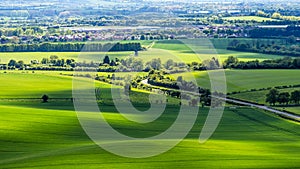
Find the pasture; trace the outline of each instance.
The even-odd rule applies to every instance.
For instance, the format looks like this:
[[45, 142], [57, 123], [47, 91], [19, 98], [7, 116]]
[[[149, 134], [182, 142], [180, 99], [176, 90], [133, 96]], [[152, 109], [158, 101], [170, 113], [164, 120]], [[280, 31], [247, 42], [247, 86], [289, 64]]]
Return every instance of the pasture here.
[[[0, 129], [0, 162], [1, 168], [156, 168], [160, 167], [167, 168], [181, 167], [188, 168], [293, 168], [299, 167], [300, 135], [300, 125], [280, 118], [269, 113], [249, 108], [238, 107], [226, 109], [220, 124], [212, 138], [204, 144], [198, 143], [198, 137], [208, 112], [208, 108], [201, 108], [196, 123], [186, 138], [173, 149], [158, 156], [144, 159], [132, 159], [120, 157], [105, 151], [93, 143], [84, 132], [79, 123], [71, 101], [63, 100], [59, 101], [55, 100], [48, 103], [41, 103], [41, 101], [11, 100], [0, 99], [0, 114], [1, 118]], [[5, 74], [1, 72], [0, 79], [1, 99], [8, 96], [13, 97], [33, 98], [45, 93], [59, 97], [69, 97], [72, 85], [72, 79], [67, 76], [63, 76], [58, 73], [43, 74], [38, 72], [34, 74], [19, 73], [12, 72]], [[128, 121], [119, 114], [114, 106], [105, 105], [99, 105], [109, 123], [120, 132], [136, 137], [144, 137], [157, 134], [167, 128], [176, 118], [178, 106], [168, 106], [161, 118], [149, 124], [142, 125]], [[103, 88], [104, 98], [109, 97], [109, 91], [110, 85], [99, 83], [95, 85]], [[145, 99], [136, 105], [145, 108], [147, 104]], [[139, 98], [146, 97], [147, 93], [136, 91]], [[113, 146], [113, 142], [109, 143]]]

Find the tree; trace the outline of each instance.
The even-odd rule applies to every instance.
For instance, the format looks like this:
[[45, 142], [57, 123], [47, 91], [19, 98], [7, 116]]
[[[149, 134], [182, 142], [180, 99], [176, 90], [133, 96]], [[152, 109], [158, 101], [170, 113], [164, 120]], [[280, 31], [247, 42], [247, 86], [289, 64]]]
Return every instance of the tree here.
[[288, 92], [282, 92], [284, 93], [279, 93], [279, 94], [277, 98], [277, 102], [278, 100], [279, 104], [285, 104], [283, 103], [288, 104], [289, 103], [290, 95]]
[[229, 68], [233, 66], [234, 64], [238, 63], [238, 59], [237, 58], [233, 56], [229, 56], [224, 62], [224, 66], [225, 68]]
[[42, 97], [43, 103], [44, 103], [48, 102], [49, 96], [47, 95], [43, 95]]
[[204, 59], [203, 64], [206, 68], [207, 69], [212, 70], [220, 68], [220, 64], [218, 60], [219, 59], [217, 59], [213, 57], [213, 58], [209, 60], [205, 60]]
[[147, 63], [147, 65], [149, 65], [152, 69], [159, 70], [160, 70], [162, 66], [160, 58], [156, 59], [154, 59]]
[[110, 64], [110, 59], [108, 55], [106, 55], [103, 61], [103, 64]]
[[16, 61], [12, 59], [12, 60], [9, 61], [8, 66], [12, 67], [16, 66], [17, 62]]
[[171, 59], [169, 59], [164, 65], [165, 68], [169, 70], [171, 70], [171, 69], [174, 65], [174, 61]]
[[266, 17], [269, 15], [264, 12], [260, 10], [258, 10], [256, 14], [257, 16]]
[[281, 14], [277, 12], [276, 12], [272, 14], [271, 18], [274, 19], [281, 19]]
[[43, 64], [48, 64], [49, 63], [49, 59], [47, 58], [43, 58], [41, 62]]
[[21, 60], [17, 62], [16, 67], [19, 68], [24, 68], [24, 61]]
[[139, 54], [138, 50], [135, 50], [135, 52], [134, 56], [139, 56]]
[[115, 80], [116, 77], [115, 74], [112, 74], [111, 79], [114, 80]]
[[277, 89], [271, 89], [267, 95], [266, 94], [267, 99], [266, 97], [266, 102], [272, 104], [270, 105], [275, 105], [277, 101], [278, 95], [279, 93]]
[[292, 44], [296, 43], [297, 39], [293, 34], [291, 37], [290, 35], [287, 39], [287, 42], [291, 44]]
[[59, 57], [56, 55], [51, 55], [50, 58], [50, 60], [57, 60]]
[[296, 104], [299, 104], [300, 100], [300, 91], [296, 90], [297, 91], [293, 91], [291, 94], [291, 96], [290, 100]]
[[183, 77], [182, 76], [178, 76], [177, 81], [178, 82], [182, 82], [183, 81]]
[[110, 66], [116, 66], [116, 63], [113, 59], [110, 64]]

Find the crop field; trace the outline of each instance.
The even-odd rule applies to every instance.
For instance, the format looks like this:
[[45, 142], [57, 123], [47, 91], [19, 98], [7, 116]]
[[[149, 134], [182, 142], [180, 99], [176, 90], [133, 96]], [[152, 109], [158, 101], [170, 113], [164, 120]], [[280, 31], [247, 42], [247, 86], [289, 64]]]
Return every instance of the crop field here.
[[[208, 142], [200, 144], [198, 139], [208, 113], [208, 107], [199, 108], [199, 114], [192, 129], [183, 141], [169, 151], [157, 156], [143, 159], [133, 159], [116, 156], [97, 146], [85, 133], [78, 120], [72, 100], [72, 72], [68, 71], [1, 71], [0, 72], [0, 114], [1, 118], [0, 129], [0, 168], [160, 168], [172, 168], [176, 167], [199, 168], [295, 168], [300, 165], [299, 153], [300, 149], [300, 124], [286, 120], [267, 112], [250, 108], [227, 105], [220, 123], [216, 131]], [[113, 103], [111, 89], [120, 87], [96, 81], [94, 86], [100, 89], [100, 97], [99, 108], [110, 125], [119, 132], [129, 136], [139, 138], [157, 135], [170, 127], [177, 117], [180, 106], [179, 99], [168, 97], [168, 104], [161, 117], [150, 123], [145, 124], [135, 123], [125, 118], [117, 110]], [[286, 85], [300, 84], [299, 75], [299, 70], [225, 70], [227, 88], [228, 92], [241, 91]], [[139, 52], [139, 56], [145, 63], [155, 58], [160, 58], [163, 63], [170, 59], [179, 62], [189, 63], [194, 61], [199, 62], [203, 58], [207, 59], [216, 56], [203, 46], [193, 46], [200, 54], [200, 59], [188, 48], [183, 44], [177, 44], [172, 41], [157, 41], [152, 48]], [[80, 53], [70, 52], [54, 53], [40, 53], [0, 53], [1, 63], [6, 63], [10, 59], [23, 60], [27, 63], [35, 59], [40, 60], [51, 55], [56, 55], [62, 58], [71, 58], [76, 59]], [[266, 59], [272, 59], [282, 56], [266, 55], [251, 53], [230, 51], [218, 46], [217, 55], [223, 60], [232, 55], [237, 57], [241, 60]], [[150, 108], [149, 98], [150, 92], [133, 88], [129, 95], [133, 105], [139, 110], [145, 111]], [[210, 88], [210, 82], [207, 70], [199, 72], [183, 73], [169, 75], [176, 79], [179, 75], [188, 80], [195, 76], [199, 86]], [[121, 59], [133, 55], [133, 52], [107, 52], [111, 59], [117, 58]], [[97, 53], [84, 53], [88, 61], [95, 61], [96, 57], [106, 53]], [[248, 100], [262, 99], [262, 93], [248, 92]], [[49, 102], [45, 103], [40, 99], [45, 93], [50, 97]], [[297, 113], [297, 107], [291, 107], [285, 109]], [[129, 73], [119, 72], [116, 76], [123, 77]], [[113, 74], [100, 72], [98, 76], [107, 76]], [[86, 78], [81, 78], [81, 82], [92, 81]], [[81, 86], [80, 90], [87, 90], [86, 86]], [[108, 145], [114, 146], [113, 139]], [[221, 42], [214, 41], [217, 47]], [[147, 75], [146, 71], [138, 74]], [[93, 74], [93, 72], [82, 72], [88, 74]], [[237, 97], [242, 98], [244, 93]], [[150, 40], [145, 44], [150, 45]]]
[[[254, 89], [266, 88], [271, 87], [277, 86], [292, 85], [300, 84], [299, 74], [300, 72], [299, 70], [217, 70], [220, 71], [224, 71], [226, 76], [227, 90], [229, 92], [240, 91], [244, 91]], [[183, 76], [187, 80], [193, 77], [197, 79], [198, 85], [206, 88], [210, 88], [211, 83], [207, 72], [205, 71], [199, 71], [201, 72], [184, 73], [172, 75], [175, 79], [179, 76]]]
[[[227, 50], [228, 43], [233, 39], [212, 39], [210, 40], [189, 40], [189, 42], [184, 41], [181, 42], [176, 40], [164, 41], [157, 41], [153, 47], [153, 48], [166, 50], [168, 52], [181, 59], [185, 62], [190, 63], [194, 61], [198, 61], [199, 63], [199, 58], [202, 60], [214, 57], [218, 57], [222, 62], [229, 57], [227, 56], [232, 56], [237, 57], [240, 61], [261, 60], [271, 59], [282, 58], [282, 56], [256, 53], [247, 52], [243, 52]], [[265, 43], [271, 43], [269, 39], [264, 39], [260, 41], [262, 41]], [[215, 49], [211, 49], [207, 50], [207, 46], [214, 46]], [[250, 41], [249, 39], [244, 39], [245, 42]], [[195, 48], [194, 52], [190, 47]], [[184, 45], [183, 42], [187, 42]], [[278, 39], [279, 43], [281, 43]]]
[[[197, 50], [193, 51], [187, 45], [177, 40], [172, 40], [154, 41], [153, 47], [149, 49], [147, 47], [151, 46], [153, 41], [146, 40], [142, 41], [134, 40], [136, 41], [127, 41], [130, 42], [138, 42], [142, 44], [148, 50], [139, 52], [139, 57], [146, 61], [150, 60], [154, 58], [160, 58], [163, 62], [175, 56], [176, 60], [187, 63], [196, 62], [200, 62], [207, 59], [214, 57], [218, 57], [222, 62], [229, 57], [227, 56], [232, 56], [237, 57], [240, 61], [261, 60], [281, 58], [283, 56], [256, 53], [246, 52], [242, 52], [227, 50], [226, 48], [231, 39], [210, 39], [212, 40], [203, 41], [209, 43], [215, 47], [216, 49], [206, 50], [207, 44], [197, 44], [195, 40], [191, 40], [187, 44]], [[134, 55], [134, 52], [11, 52], [13, 53], [6, 52], [2, 52], [0, 55], [0, 63], [8, 63], [12, 59], [19, 61], [19, 60], [23, 60], [27, 65], [32, 60], [41, 60], [44, 58], [48, 58], [52, 55], [56, 55], [62, 59], [73, 59], [77, 60], [79, 57], [84, 56], [86, 62], [91, 62], [102, 61], [103, 57], [107, 55], [112, 59], [118, 58], [121, 59], [125, 57], [132, 56]], [[267, 43], [271, 43], [271, 41], [278, 41], [278, 43], [284, 43], [279, 40], [262, 39], [261, 41]], [[239, 39], [245, 41], [252, 41], [247, 39]], [[196, 56], [195, 51], [197, 54]]]
[[[0, 98], [1, 119], [0, 128], [0, 168], [160, 168], [172, 168], [177, 167], [196, 168], [297, 168], [300, 164], [299, 152], [300, 148], [300, 125], [280, 118], [264, 111], [242, 107], [227, 107], [220, 124], [211, 139], [203, 145], [198, 142], [198, 137], [208, 112], [207, 108], [199, 108], [200, 112], [194, 126], [186, 138], [174, 148], [167, 152], [154, 157], [143, 159], [132, 159], [116, 156], [102, 149], [90, 140], [79, 124], [72, 102], [68, 100], [51, 100], [47, 103], [43, 103], [39, 100], [34, 101], [20, 100], [12, 98], [34, 98], [46, 93], [51, 97], [70, 97], [72, 86], [72, 77], [59, 75], [66, 72], [58, 72], [46, 74], [37, 71], [32, 73], [9, 72], [5, 74], [1, 71], [0, 78], [1, 89]], [[136, 137], [146, 137], [163, 131], [170, 126], [176, 118], [179, 105], [167, 106], [164, 115], [152, 123], [141, 125], [127, 120], [118, 113], [114, 106], [100, 104], [99, 106], [108, 122], [120, 132]], [[142, 99], [136, 106], [147, 108], [147, 94], [140, 91], [134, 91], [134, 98]], [[95, 85], [102, 88], [104, 98], [110, 97], [110, 85], [99, 82]], [[9, 96], [12, 100], [2, 99]], [[109, 143], [113, 146], [113, 142]]]

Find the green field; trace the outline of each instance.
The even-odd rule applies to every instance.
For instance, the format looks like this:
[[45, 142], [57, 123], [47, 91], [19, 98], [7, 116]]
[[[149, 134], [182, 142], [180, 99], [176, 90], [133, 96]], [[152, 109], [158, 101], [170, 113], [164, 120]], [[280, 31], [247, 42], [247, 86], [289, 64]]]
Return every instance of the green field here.
[[109, 55], [112, 59], [117, 58], [115, 57], [119, 58], [132, 55], [135, 53], [131, 52], [106, 52], [108, 53], [102, 52], [82, 52], [84, 53], [76, 52], [22, 52], [6, 53], [2, 53], [4, 52], [0, 53], [0, 63], [8, 63], [10, 59], [18, 60], [16, 61], [22, 60], [27, 64], [29, 64], [31, 60], [36, 60], [40, 61], [44, 58], [48, 58], [52, 55], [57, 55], [59, 58], [64, 59], [73, 59], [78, 60], [78, 59], [82, 54], [86, 58], [85, 60], [86, 62], [95, 61], [93, 62], [98, 61], [98, 62], [102, 61], [102, 60], [105, 55]]
[[[300, 164], [299, 152], [300, 148], [300, 125], [280, 118], [265, 112], [249, 108], [226, 108], [221, 122], [212, 138], [204, 144], [199, 144], [198, 137], [207, 114], [207, 108], [201, 108], [197, 121], [188, 136], [179, 144], [171, 150], [158, 156], [144, 159], [133, 159], [120, 157], [105, 151], [94, 144], [84, 132], [79, 123], [71, 101], [65, 100], [53, 100], [48, 103], [43, 103], [39, 100], [33, 101], [0, 99], [1, 118], [0, 129], [0, 162], [1, 168], [182, 168], [297, 168]], [[71, 93], [72, 78], [55, 73], [44, 74], [38, 72], [34, 73], [19, 73], [11, 72], [7, 74], [1, 73], [0, 78], [1, 89], [0, 98], [10, 97], [15, 98], [34, 98], [46, 93], [53, 97], [69, 97]], [[143, 137], [159, 133], [168, 127], [176, 118], [177, 105], [168, 106], [162, 118], [146, 125], [142, 125], [125, 120], [121, 115], [116, 112], [114, 106], [100, 105], [100, 109], [105, 113], [105, 118], [120, 132], [136, 137]], [[103, 89], [104, 99], [110, 96], [109, 90], [110, 86], [102, 83], [95, 84]], [[147, 105], [146, 99], [136, 104], [136, 105], [145, 109]], [[136, 91], [136, 98], [146, 97], [148, 93], [140, 93]]]
[[298, 115], [300, 115], [300, 106], [296, 106], [294, 107], [284, 107], [284, 110], [286, 110], [290, 112], [294, 113]]
[[[240, 91], [244, 91], [254, 89], [266, 88], [270, 87], [288, 85], [286, 86], [300, 84], [299, 74], [300, 70], [225, 70], [227, 89], [228, 92]], [[210, 80], [207, 71], [200, 71], [202, 72], [183, 73], [172, 75], [175, 79], [179, 76], [183, 76], [183, 78], [187, 79], [196, 78], [198, 85], [206, 88], [210, 88]], [[219, 70], [222, 71], [224, 70]]]
[[[213, 57], [218, 57], [222, 62], [229, 57], [227, 56], [233, 56], [238, 57], [240, 61], [261, 60], [271, 59], [282, 58], [282, 56], [256, 53], [246, 52], [242, 52], [227, 50], [226, 48], [228, 44], [233, 39], [212, 39], [204, 41], [202, 40], [199, 41], [190, 39], [192, 40], [184, 41], [186, 44], [181, 43], [177, 40], [170, 40], [156, 41], [152, 48], [139, 52], [139, 57], [146, 61], [148, 61], [154, 58], [160, 58], [163, 62], [167, 60], [177, 58], [174, 60], [189, 63], [194, 62], [200, 62], [204, 60], [209, 59]], [[78, 60], [78, 57], [85, 57], [84, 61], [88, 62], [92, 61], [95, 62], [99, 62], [103, 60], [104, 55], [109, 55], [111, 59], [117, 58], [121, 59], [125, 57], [133, 56], [135, 52], [81, 52], [18, 52], [8, 53], [2, 52], [0, 55], [0, 63], [8, 63], [10, 59], [18, 60], [16, 61], [22, 60], [28, 64], [32, 60], [38, 60], [40, 61], [44, 58], [48, 58], [52, 55], [56, 55], [60, 58], [67, 59], [73, 59]], [[150, 45], [153, 41], [128, 41], [131, 42], [139, 42], [146, 47]], [[260, 40], [266, 43], [271, 43], [271, 41], [278, 41], [278, 43], [284, 43], [280, 40], [261, 39], [263, 40]], [[206, 42], [214, 46], [215, 49], [208, 50], [206, 49], [207, 45]], [[189, 45], [196, 50], [194, 52], [186, 45]], [[250, 41], [252, 40], [246, 39], [238, 39], [241, 41]], [[202, 41], [205, 43], [203, 45]]]
[[[232, 56], [237, 57], [240, 61], [261, 60], [259, 61], [270, 59], [282, 58], [282, 56], [256, 53], [247, 52], [243, 52], [227, 50], [228, 43], [233, 39], [212, 39], [208, 40], [190, 40], [181, 42], [177, 40], [161, 41], [157, 41], [153, 47], [156, 49], [160, 49], [164, 50], [160, 53], [170, 53], [175, 56], [181, 59], [185, 62], [190, 63], [194, 61], [199, 62], [199, 59], [202, 60], [208, 59], [214, 57], [218, 57], [222, 62], [229, 57], [227, 56]], [[261, 39], [265, 43], [271, 43], [269, 39]], [[247, 42], [252, 40], [246, 39], [239, 39], [241, 41]], [[207, 46], [215, 47], [214, 48], [207, 50]], [[279, 40], [273, 40], [279, 43], [284, 43]], [[187, 44], [183, 44], [183, 42], [186, 43]], [[193, 48], [194, 50], [190, 49]]]
[[[38, 71], [4, 71], [0, 72], [0, 114], [1, 118], [0, 129], [0, 168], [184, 168], [296, 168], [300, 166], [300, 159], [299, 155], [300, 147], [300, 127], [299, 123], [288, 121], [265, 111], [244, 107], [226, 106], [222, 120], [216, 131], [210, 140], [204, 144], [198, 143], [198, 138], [208, 113], [208, 107], [199, 108], [199, 114], [195, 124], [186, 138], [170, 151], [154, 157], [143, 159], [133, 159], [116, 156], [97, 146], [85, 133], [79, 123], [72, 101], [72, 72]], [[153, 47], [139, 53], [138, 57], [143, 59], [145, 63], [154, 58], [160, 58], [163, 63], [169, 59], [179, 62], [197, 62], [218, 55], [222, 61], [231, 55], [237, 57], [241, 60], [267, 59], [280, 58], [281, 56], [232, 51], [226, 50], [222, 44], [230, 42], [226, 40], [212, 40], [216, 53], [209, 50], [203, 45], [196, 45], [192, 39], [190, 44], [200, 55], [196, 55], [187, 46], [174, 41], [156, 41]], [[124, 118], [113, 105], [111, 91], [112, 85], [100, 82], [95, 82], [95, 86], [100, 88], [101, 94], [101, 99], [99, 107], [107, 121], [119, 132], [135, 138], [154, 136], [168, 129], [176, 119], [179, 107], [179, 99], [168, 97], [168, 104], [163, 115], [153, 122], [144, 124], [135, 123]], [[299, 75], [299, 70], [225, 70], [227, 88], [227, 92], [242, 91], [279, 86], [300, 84]], [[35, 59], [40, 60], [51, 55], [56, 55], [63, 59], [71, 58], [76, 59], [80, 53], [73, 52], [51, 53], [33, 52], [35, 53], [0, 53], [1, 63], [7, 63], [10, 59], [23, 60], [27, 63]], [[149, 92], [133, 89], [129, 97], [138, 110], [146, 110], [150, 108], [149, 99]], [[210, 88], [210, 81], [207, 70], [202, 72], [183, 73], [171, 75], [175, 80], [179, 75], [188, 80], [195, 77], [200, 87]], [[252, 101], [264, 102], [265, 91], [249, 92], [229, 96]], [[121, 59], [134, 53], [132, 52], [109, 52], [108, 54], [112, 60], [117, 57]], [[86, 61], [93, 61], [100, 55], [105, 53], [85, 53]], [[42, 103], [40, 97], [46, 93], [50, 98], [49, 103]], [[285, 109], [298, 113], [297, 107], [291, 107]], [[151, 41], [144, 41], [143, 46], [151, 45]], [[111, 75], [111, 73], [96, 73], [101, 76]], [[86, 78], [79, 78], [84, 83], [90, 80]], [[117, 76], [124, 76], [128, 73], [116, 73]], [[88, 90], [87, 86], [81, 86], [80, 90]], [[114, 139], [106, 144], [114, 146]], [[83, 72], [83, 74], [94, 74], [91, 72]]]

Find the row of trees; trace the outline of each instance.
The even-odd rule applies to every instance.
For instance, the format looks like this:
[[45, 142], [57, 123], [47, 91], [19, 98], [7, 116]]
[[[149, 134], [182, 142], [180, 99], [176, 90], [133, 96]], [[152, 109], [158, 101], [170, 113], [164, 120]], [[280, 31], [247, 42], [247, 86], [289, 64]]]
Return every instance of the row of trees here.
[[18, 61], [11, 59], [8, 64], [1, 65], [1, 69], [15, 69], [38, 70], [72, 70], [75, 68], [87, 71], [110, 72], [149, 72], [152, 70], [161, 70], [164, 72], [169, 74], [186, 72], [192, 70], [204, 70], [219, 69], [221, 66], [219, 61], [215, 58], [208, 60], [204, 60], [203, 63], [194, 62], [187, 64], [183, 62], [176, 62], [170, 59], [163, 63], [160, 58], [155, 58], [145, 63], [141, 58], [135, 57], [130, 57], [122, 59], [116, 58], [112, 59], [107, 55], [103, 58], [102, 62], [88, 62], [84, 61], [80, 62], [77, 62], [73, 59], [64, 59], [60, 58], [56, 55], [52, 55], [48, 58], [44, 58], [41, 60], [31, 60], [31, 64], [25, 64], [22, 60]]
[[290, 57], [285, 57], [280, 59], [268, 60], [261, 61], [261, 62], [257, 60], [251, 61], [239, 61], [238, 58], [231, 56], [229, 56], [224, 62], [223, 67], [226, 68], [245, 69], [300, 69], [300, 58], [296, 58], [294, 59]]
[[15, 61], [17, 60], [12, 59], [9, 61], [7, 65], [9, 69], [13, 69], [17, 68], [18, 69], [22, 69], [26, 67], [26, 69], [31, 70], [33, 70], [29, 68], [35, 68], [39, 66], [41, 63], [44, 67], [44, 68], [48, 66], [49, 67], [70, 67], [75, 68], [75, 60], [73, 59], [61, 59], [57, 56], [56, 55], [52, 55], [48, 58], [43, 58], [40, 62], [36, 60], [33, 60], [32, 59], [31, 64], [25, 64], [23, 60]]
[[289, 103], [293, 103], [298, 105], [300, 101], [300, 91], [298, 90], [296, 90], [290, 93], [288, 92], [280, 92], [276, 89], [271, 89], [267, 95], [266, 96], [266, 102], [272, 104], [270, 105], [275, 105], [277, 103], [282, 104], [280, 105], [284, 104], [288, 105]]
[[281, 28], [283, 29], [277, 28], [256, 28], [248, 31], [250, 37], [253, 38], [259, 38], [276, 37], [284, 37], [293, 36], [300, 37], [300, 27], [298, 26], [289, 26], [286, 28]]
[[4, 28], [0, 29], [0, 36], [19, 36], [30, 35], [30, 36], [43, 34], [44, 32], [44, 30], [40, 27], [24, 27], [22, 28], [9, 28], [11, 29]]
[[[227, 47], [228, 50], [232, 50], [246, 52], [262, 53], [267, 54], [281, 55], [285, 55], [299, 57], [300, 55], [300, 46], [298, 45], [292, 45], [290, 46], [286, 45], [282, 45], [274, 44], [276, 43], [265, 45], [267, 44], [261, 44], [258, 42], [255, 44], [251, 43], [247, 43], [240, 42], [236, 43], [231, 43], [231, 45]], [[295, 44], [296, 40], [295, 37], [291, 37], [286, 40], [290, 42], [290, 43]]]
[[89, 51], [93, 52], [106, 51], [104, 52], [111, 51], [137, 51], [142, 50], [142, 47], [140, 43], [104, 43], [106, 44], [98, 43], [67, 43], [43, 43], [39, 44], [6, 44], [0, 45], [0, 52], [77, 52], [84, 51], [88, 52]]

